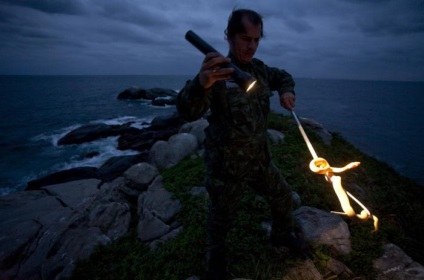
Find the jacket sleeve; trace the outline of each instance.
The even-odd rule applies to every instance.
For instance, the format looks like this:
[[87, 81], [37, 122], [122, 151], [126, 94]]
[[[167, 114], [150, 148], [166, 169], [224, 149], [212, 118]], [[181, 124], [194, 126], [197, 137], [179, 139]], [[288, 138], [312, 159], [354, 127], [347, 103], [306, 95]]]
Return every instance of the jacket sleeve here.
[[291, 92], [295, 95], [294, 86], [295, 88], [295, 83], [292, 77], [289, 73], [284, 70], [272, 67], [270, 67], [266, 66], [268, 74], [270, 86], [273, 91], [277, 91], [279, 95], [286, 92]]
[[176, 103], [177, 110], [180, 116], [187, 121], [193, 121], [198, 119], [202, 117], [206, 112], [209, 108], [210, 104], [211, 93], [211, 89], [204, 89], [200, 84], [197, 76], [192, 80], [188, 80], [184, 88], [178, 93]]

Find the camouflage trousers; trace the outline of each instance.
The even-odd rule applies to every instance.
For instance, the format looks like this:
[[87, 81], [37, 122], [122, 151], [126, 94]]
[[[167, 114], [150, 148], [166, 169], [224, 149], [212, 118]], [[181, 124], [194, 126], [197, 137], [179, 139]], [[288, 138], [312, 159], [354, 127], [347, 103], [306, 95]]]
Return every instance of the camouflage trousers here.
[[233, 146], [217, 147], [206, 145], [205, 160], [207, 169], [206, 184], [210, 199], [210, 203], [207, 224], [207, 261], [210, 270], [217, 266], [223, 266], [225, 258], [225, 240], [235, 218], [242, 194], [246, 188], [251, 188], [269, 203], [273, 219], [271, 238], [277, 240], [293, 229], [292, 206], [293, 208], [291, 189], [284, 178], [273, 163], [266, 143], [259, 144], [250, 143], [243, 145], [237, 144]]

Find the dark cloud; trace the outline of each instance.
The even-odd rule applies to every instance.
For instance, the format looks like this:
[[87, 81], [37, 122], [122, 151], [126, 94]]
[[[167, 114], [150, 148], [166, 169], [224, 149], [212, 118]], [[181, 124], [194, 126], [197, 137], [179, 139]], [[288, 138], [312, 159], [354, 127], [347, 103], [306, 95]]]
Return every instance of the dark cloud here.
[[12, 5], [20, 6], [37, 10], [48, 13], [57, 14], [79, 14], [84, 13], [84, 5], [78, 0], [74, 0], [70, 1], [66, 0], [2, 0], [2, 2]]
[[213, 1], [188, 0], [184, 1], [76, 0], [71, 1], [57, 0], [0, 0], [0, 74], [193, 74], [198, 71], [203, 55], [184, 39], [185, 32], [192, 29], [224, 55], [228, 52], [228, 45], [224, 38], [224, 30], [230, 13], [234, 7], [255, 9], [264, 16], [265, 37], [261, 42], [257, 56], [268, 64], [285, 69], [299, 77], [316, 77], [358, 79], [377, 79], [424, 80], [424, 74], [420, 67], [424, 62], [424, 36], [423, 1], [384, 0], [378, 1], [329, 0], [324, 3], [313, 0], [285, 1], [278, 0], [256, 1], [252, 0], [238, 1], [219, 0]]

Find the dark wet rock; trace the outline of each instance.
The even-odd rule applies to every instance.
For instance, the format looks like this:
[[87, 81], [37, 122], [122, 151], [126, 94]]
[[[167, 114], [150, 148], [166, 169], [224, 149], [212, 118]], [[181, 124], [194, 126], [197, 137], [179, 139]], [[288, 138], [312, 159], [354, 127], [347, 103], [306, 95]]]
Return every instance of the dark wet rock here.
[[123, 133], [129, 129], [131, 124], [119, 125], [109, 125], [102, 123], [97, 124], [90, 124], [82, 126], [68, 133], [58, 141], [58, 145], [62, 145], [79, 144], [113, 136], [117, 136]]
[[156, 141], [163, 140], [161, 141], [166, 141], [172, 136], [177, 133], [181, 127], [185, 122], [176, 114], [170, 114], [172, 115], [163, 116], [154, 118], [150, 126], [142, 130], [129, 130], [125, 133], [120, 136], [118, 140], [118, 149], [123, 150], [129, 149], [139, 151], [145, 151], [150, 149]]
[[176, 96], [177, 96], [177, 92], [171, 89], [161, 88], [156, 88], [144, 89], [137, 87], [132, 87], [127, 89], [126, 89], [120, 93], [119, 93], [117, 98], [120, 100], [135, 100], [139, 99], [154, 100], [163, 98], [167, 98], [170, 100], [175, 100]]

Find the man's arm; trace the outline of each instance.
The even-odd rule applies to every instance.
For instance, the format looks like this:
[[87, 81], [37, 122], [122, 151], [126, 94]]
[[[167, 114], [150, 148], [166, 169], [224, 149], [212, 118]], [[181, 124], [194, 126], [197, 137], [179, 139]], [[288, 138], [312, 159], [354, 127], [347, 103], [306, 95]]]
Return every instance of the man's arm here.
[[284, 108], [290, 111], [294, 109], [295, 105], [295, 90], [294, 92], [295, 83], [291, 75], [287, 71], [276, 68], [268, 67], [268, 75], [270, 83], [271, 90], [275, 90], [278, 92], [280, 99], [280, 105]]

